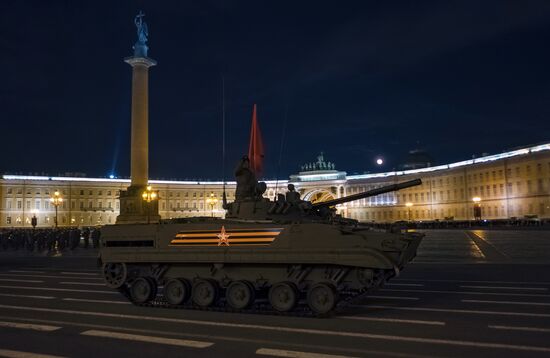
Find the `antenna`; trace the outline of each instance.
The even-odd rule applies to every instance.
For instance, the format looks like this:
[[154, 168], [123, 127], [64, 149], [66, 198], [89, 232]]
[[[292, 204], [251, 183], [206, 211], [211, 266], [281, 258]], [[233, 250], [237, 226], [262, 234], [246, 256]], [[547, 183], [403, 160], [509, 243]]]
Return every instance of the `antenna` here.
[[225, 80], [222, 74], [222, 172], [223, 188], [223, 192], [222, 201], [224, 210], [227, 206], [226, 188], [225, 167], [226, 157], [225, 146]]
[[276, 173], [275, 197], [276, 199], [277, 197], [278, 181], [280, 169], [281, 167], [283, 150], [286, 131], [286, 128], [288, 116], [288, 103], [285, 104], [284, 119], [282, 131], [280, 148], [278, 161], [278, 165]]

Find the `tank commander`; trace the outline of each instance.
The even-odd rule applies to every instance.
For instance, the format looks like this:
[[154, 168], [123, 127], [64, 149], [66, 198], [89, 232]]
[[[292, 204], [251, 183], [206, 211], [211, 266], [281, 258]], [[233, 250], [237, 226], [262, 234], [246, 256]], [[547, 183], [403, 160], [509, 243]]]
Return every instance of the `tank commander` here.
[[235, 170], [235, 176], [237, 184], [235, 193], [235, 197], [236, 201], [243, 200], [247, 198], [254, 198], [256, 193], [256, 188], [258, 183], [254, 173], [250, 168], [250, 160], [246, 154], [239, 162]]

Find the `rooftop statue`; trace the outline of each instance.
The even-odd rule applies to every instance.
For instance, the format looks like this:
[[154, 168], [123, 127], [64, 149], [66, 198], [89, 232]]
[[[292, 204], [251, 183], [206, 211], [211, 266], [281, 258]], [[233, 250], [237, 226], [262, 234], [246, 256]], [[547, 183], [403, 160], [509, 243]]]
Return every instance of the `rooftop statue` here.
[[134, 22], [136, 26], [138, 39], [134, 46], [134, 57], [147, 57], [148, 46], [146, 45], [148, 34], [148, 29], [147, 25], [143, 20], [144, 15], [140, 10], [140, 13], [135, 17]]

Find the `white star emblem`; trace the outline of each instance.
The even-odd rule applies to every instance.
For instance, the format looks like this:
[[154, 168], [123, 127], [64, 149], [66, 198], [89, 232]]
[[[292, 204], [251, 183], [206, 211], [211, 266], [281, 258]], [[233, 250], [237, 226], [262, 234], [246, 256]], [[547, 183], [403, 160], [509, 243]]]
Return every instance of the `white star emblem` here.
[[218, 245], [218, 246], [225, 245], [229, 246], [229, 241], [228, 239], [230, 235], [226, 233], [224, 226], [222, 226], [221, 231], [217, 236], [219, 238]]

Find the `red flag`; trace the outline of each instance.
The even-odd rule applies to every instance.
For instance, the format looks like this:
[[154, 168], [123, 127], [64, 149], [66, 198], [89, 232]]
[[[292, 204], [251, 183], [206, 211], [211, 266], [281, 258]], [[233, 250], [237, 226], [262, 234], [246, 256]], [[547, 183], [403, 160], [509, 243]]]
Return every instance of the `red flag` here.
[[263, 166], [262, 164], [264, 155], [264, 151], [260, 128], [257, 118], [257, 107], [255, 103], [253, 109], [251, 132], [250, 135], [249, 153], [250, 165], [251, 170], [255, 173], [256, 177], [259, 178], [263, 170]]

